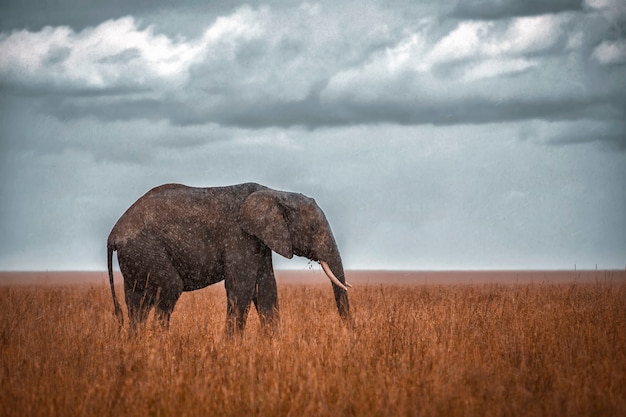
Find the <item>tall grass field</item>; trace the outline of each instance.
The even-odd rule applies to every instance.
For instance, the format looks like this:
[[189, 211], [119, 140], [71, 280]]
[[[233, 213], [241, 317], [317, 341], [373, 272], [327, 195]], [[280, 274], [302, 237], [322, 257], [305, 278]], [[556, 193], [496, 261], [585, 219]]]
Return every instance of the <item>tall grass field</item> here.
[[414, 285], [360, 285], [349, 291], [355, 323], [349, 328], [338, 317], [330, 285], [279, 285], [282, 330], [273, 338], [265, 337], [253, 308], [242, 340], [230, 341], [223, 334], [226, 304], [223, 285], [183, 294], [173, 314], [169, 330], [162, 329], [151, 319], [145, 329], [132, 336], [125, 327], [120, 331], [114, 317], [110, 291], [107, 285], [0, 286], [0, 416], [385, 416], [626, 416], [626, 282], [620, 282]]

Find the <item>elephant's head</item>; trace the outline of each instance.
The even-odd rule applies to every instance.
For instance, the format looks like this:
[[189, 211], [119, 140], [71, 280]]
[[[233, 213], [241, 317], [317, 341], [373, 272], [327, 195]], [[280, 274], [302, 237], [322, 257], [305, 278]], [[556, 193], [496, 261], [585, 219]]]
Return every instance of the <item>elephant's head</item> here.
[[351, 285], [346, 283], [340, 254], [329, 224], [323, 212], [313, 199], [301, 194], [267, 190], [263, 190], [251, 194], [245, 201], [241, 209], [241, 224], [244, 231], [257, 237], [275, 252], [289, 259], [294, 255], [303, 256], [311, 260], [320, 262], [326, 274], [332, 282], [335, 298], [340, 316], [345, 319], [350, 319], [349, 305], [346, 287]]

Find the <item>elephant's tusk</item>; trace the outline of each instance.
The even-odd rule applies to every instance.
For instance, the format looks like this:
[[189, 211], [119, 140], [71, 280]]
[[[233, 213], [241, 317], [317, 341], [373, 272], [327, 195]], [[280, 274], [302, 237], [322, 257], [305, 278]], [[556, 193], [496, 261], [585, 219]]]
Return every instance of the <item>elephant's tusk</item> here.
[[341, 288], [346, 291], [347, 291], [347, 287], [353, 288], [351, 287], [353, 286], [346, 282], [345, 285], [341, 283], [333, 273], [329, 266], [328, 265], [325, 261], [320, 261], [321, 266], [325, 273], [331, 281], [333, 283]]

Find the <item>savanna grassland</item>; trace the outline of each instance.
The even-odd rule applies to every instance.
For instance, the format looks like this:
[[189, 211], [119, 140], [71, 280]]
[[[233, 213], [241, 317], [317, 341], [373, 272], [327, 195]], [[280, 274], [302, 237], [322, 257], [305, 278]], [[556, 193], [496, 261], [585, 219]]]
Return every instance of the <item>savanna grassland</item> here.
[[350, 328], [340, 322], [329, 285], [279, 285], [281, 333], [272, 339], [263, 336], [255, 311], [251, 311], [244, 339], [234, 342], [224, 338], [225, 297], [222, 285], [182, 295], [167, 332], [152, 323], [134, 337], [118, 330], [108, 285], [0, 286], [0, 416], [202, 416], [237, 415], [288, 416], [535, 416], [626, 415], [626, 282], [620, 282], [416, 285], [360, 285], [349, 292], [356, 324]]

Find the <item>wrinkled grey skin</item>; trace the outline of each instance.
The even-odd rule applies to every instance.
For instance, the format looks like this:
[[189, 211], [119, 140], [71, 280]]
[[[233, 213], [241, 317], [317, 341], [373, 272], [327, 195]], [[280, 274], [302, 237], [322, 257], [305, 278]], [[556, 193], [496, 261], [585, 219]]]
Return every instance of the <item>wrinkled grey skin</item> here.
[[[243, 333], [251, 302], [255, 304], [263, 327], [273, 333], [278, 327], [278, 311], [277, 290], [272, 263], [271, 250], [285, 257], [303, 256], [315, 261], [326, 261], [336, 277], [345, 284], [344, 272], [340, 255], [328, 221], [313, 199], [300, 194], [276, 191], [252, 182], [228, 187], [208, 188], [195, 188], [177, 184], [167, 184], [152, 189], [133, 204], [116, 223], [107, 240], [108, 264], [109, 275], [116, 315], [122, 325], [123, 315], [114, 291], [112, 264], [113, 251], [117, 251], [118, 260], [124, 280], [124, 292], [132, 330], [144, 322], [151, 308], [155, 307], [158, 318], [167, 325], [177, 301], [183, 291], [193, 291], [224, 280], [227, 296], [226, 334], [230, 336]], [[347, 292], [333, 283], [334, 296], [340, 316], [347, 321], [351, 321]]]

